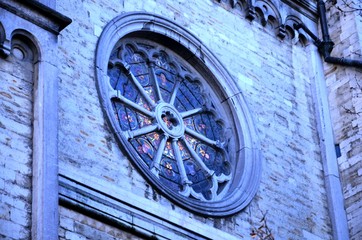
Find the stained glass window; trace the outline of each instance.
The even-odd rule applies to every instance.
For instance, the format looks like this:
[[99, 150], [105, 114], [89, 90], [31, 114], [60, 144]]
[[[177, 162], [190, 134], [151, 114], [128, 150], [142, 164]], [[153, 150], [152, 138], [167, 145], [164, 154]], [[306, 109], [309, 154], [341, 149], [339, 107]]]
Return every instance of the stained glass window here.
[[[144, 12], [131, 12], [121, 14], [103, 29], [96, 50], [95, 69], [100, 101], [110, 128], [124, 153], [149, 184], [161, 194], [180, 207], [201, 215], [222, 217], [237, 213], [249, 204], [257, 192], [261, 176], [260, 147], [254, 122], [240, 87], [238, 79], [233, 78], [222, 64], [202, 41], [181, 26], [163, 17]], [[112, 155], [116, 161], [124, 156]]]
[[224, 130], [225, 124], [219, 115], [214, 103], [211, 99], [205, 81], [198, 77], [192, 67], [174, 53], [150, 41], [134, 39], [120, 42], [111, 55], [108, 68], [108, 75], [113, 94], [111, 100], [113, 107], [113, 113], [123, 134], [136, 152], [144, 165], [166, 187], [177, 193], [189, 198], [205, 201], [215, 201], [221, 199], [228, 187], [232, 176], [230, 160], [227, 153], [227, 143], [229, 139]]

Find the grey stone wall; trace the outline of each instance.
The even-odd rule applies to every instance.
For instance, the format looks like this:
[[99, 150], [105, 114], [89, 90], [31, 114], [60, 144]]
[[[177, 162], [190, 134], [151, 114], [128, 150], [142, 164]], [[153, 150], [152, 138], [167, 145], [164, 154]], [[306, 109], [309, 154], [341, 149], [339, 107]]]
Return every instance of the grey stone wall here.
[[1, 181], [0, 198], [0, 234], [3, 239], [58, 239], [58, 204], [57, 127], [57, 68], [55, 64], [57, 48], [56, 44], [57, 40], [56, 35], [70, 22], [68, 18], [34, 1], [6, 1], [0, 0], [0, 53], [1, 104], [0, 133], [1, 144], [0, 151], [0, 176]]
[[59, 230], [59, 240], [63, 240], [68, 239], [75, 240], [98, 239], [104, 240], [127, 239], [132, 239], [137, 240], [142, 238], [129, 232], [123, 231], [116, 227], [118, 226], [113, 226], [77, 212], [61, 207], [60, 210], [61, 214]]
[[[341, 175], [343, 191], [345, 200], [345, 206], [351, 239], [360, 239], [362, 236], [362, 222], [361, 218], [362, 210], [362, 204], [360, 200], [362, 196], [362, 144], [361, 139], [362, 121], [361, 117], [362, 109], [362, 86], [361, 82], [362, 74], [361, 70], [353, 67], [342, 67], [329, 64], [325, 64], [326, 79], [328, 87], [332, 118], [334, 124], [335, 141], [340, 147], [341, 155], [338, 159], [339, 167]], [[358, 11], [346, 12], [349, 10], [341, 3], [329, 6], [329, 23], [332, 41], [336, 44], [332, 53], [333, 56], [355, 59], [361, 59], [361, 17]], [[346, 11], [340, 11], [337, 7]]]
[[[225, 232], [225, 237], [229, 234], [239, 238], [249, 236], [252, 226], [258, 226], [263, 213], [267, 212], [268, 223], [277, 239], [331, 239], [331, 228], [328, 213], [321, 158], [312, 93], [314, 85], [314, 74], [309, 65], [311, 50], [295, 38], [292, 31], [283, 39], [277, 37], [271, 23], [263, 27], [260, 19], [250, 22], [241, 15], [214, 1], [96, 1], [69, 1], [57, 1], [57, 10], [73, 19], [73, 23], [63, 31], [59, 37], [59, 143], [58, 141], [60, 175], [67, 176], [101, 191], [111, 191], [113, 196], [138, 206], [144, 206], [145, 212], [158, 213], [166, 213], [180, 226], [190, 229], [192, 225], [200, 226], [199, 231], [206, 236], [208, 231]], [[237, 83], [249, 106], [254, 119], [260, 140], [263, 159], [263, 172], [261, 185], [256, 197], [246, 209], [234, 216], [218, 219], [200, 217], [184, 210], [170, 201], [151, 187], [122, 152], [107, 124], [101, 108], [95, 82], [94, 67], [94, 59], [96, 44], [104, 26], [121, 13], [131, 11], [145, 11], [160, 15], [173, 20], [190, 31], [206, 45], [226, 67]], [[82, 221], [83, 216], [72, 215], [69, 219], [69, 210], [61, 207], [60, 216], [60, 237], [67, 239], [72, 239], [69, 234], [82, 234], [82, 230], [74, 227], [76, 223]], [[312, 21], [300, 15], [298, 17], [315, 27]]]
[[31, 219], [31, 202], [32, 180], [32, 132], [33, 110], [33, 78], [34, 70], [31, 62], [21, 60], [22, 55], [19, 53], [15, 53], [17, 57], [12, 54], [5, 60], [1, 59], [0, 68], [0, 174], [0, 239], [30, 239]]

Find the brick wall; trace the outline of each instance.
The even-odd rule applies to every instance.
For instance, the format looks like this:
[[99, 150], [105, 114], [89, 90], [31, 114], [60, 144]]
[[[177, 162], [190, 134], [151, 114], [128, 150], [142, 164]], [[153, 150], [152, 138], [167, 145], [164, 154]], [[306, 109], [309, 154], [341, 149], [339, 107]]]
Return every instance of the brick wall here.
[[[329, 97], [336, 144], [339, 144], [341, 151], [341, 155], [338, 160], [341, 176], [350, 235], [351, 239], [360, 239], [362, 236], [362, 221], [360, 217], [362, 213], [362, 204], [360, 200], [362, 196], [362, 144], [361, 140], [362, 128], [362, 121], [361, 117], [362, 109], [362, 84], [360, 80], [362, 77], [362, 71], [353, 67], [343, 67], [329, 64], [325, 64], [326, 79], [329, 91]], [[337, 9], [337, 6], [345, 10], [345, 5], [341, 4], [329, 7], [329, 25], [332, 40], [335, 44], [332, 56], [356, 59], [361, 59], [361, 23], [362, 19], [358, 12], [343, 12]]]
[[31, 192], [32, 186], [31, 182], [32, 170], [32, 141], [33, 99], [33, 64], [29, 62], [19, 60], [11, 54], [6, 60], [1, 59], [0, 68], [0, 174], [0, 239], [30, 239], [31, 217]]
[[61, 207], [60, 210], [61, 215], [60, 219], [59, 238], [61, 240], [75, 240], [98, 239], [104, 240], [125, 239], [132, 239], [136, 240], [142, 238], [129, 232], [120, 229], [116, 227], [100, 221], [88, 216], [86, 216], [78, 212], [73, 211], [63, 207]]
[[[331, 239], [330, 221], [328, 215], [317, 129], [312, 99], [313, 74], [308, 65], [309, 51], [301, 44], [293, 44], [289, 37], [283, 40], [276, 37], [273, 29], [261, 25], [258, 20], [251, 22], [238, 15], [226, 10], [214, 1], [105, 1], [68, 1], [57, 1], [57, 9], [73, 19], [73, 23], [62, 32], [59, 38], [59, 120], [60, 124], [59, 139], [59, 158], [60, 174], [76, 176], [79, 171], [94, 181], [102, 182], [104, 188], [111, 186], [117, 196], [117, 190], [128, 191], [131, 198], [158, 207], [160, 212], [168, 212], [182, 216], [182, 220], [189, 223], [202, 224], [205, 232], [209, 228], [215, 228], [238, 237], [248, 238], [252, 226], [258, 226], [262, 212], [267, 212], [268, 222], [277, 239]], [[260, 189], [252, 203], [244, 210], [238, 214], [230, 217], [218, 219], [200, 217], [184, 210], [171, 202], [151, 187], [121, 151], [105, 120], [100, 104], [95, 82], [94, 59], [96, 44], [103, 27], [122, 12], [145, 11], [157, 14], [173, 20], [193, 33], [215, 54], [237, 82], [254, 118], [260, 140], [263, 159], [263, 171]], [[83, 229], [75, 228], [76, 222], [81, 222], [84, 216], [72, 213], [72, 217], [68, 216], [69, 210], [61, 207], [60, 216], [60, 237], [67, 239], [67, 234], [78, 234], [80, 240], [86, 236]], [[87, 180], [82, 179], [83, 184], [87, 184]]]

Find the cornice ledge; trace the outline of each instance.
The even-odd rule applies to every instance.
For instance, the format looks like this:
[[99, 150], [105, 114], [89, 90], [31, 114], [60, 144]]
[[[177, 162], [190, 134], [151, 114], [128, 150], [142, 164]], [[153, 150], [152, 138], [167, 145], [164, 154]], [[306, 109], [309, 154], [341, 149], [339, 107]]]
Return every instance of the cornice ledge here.
[[282, 0], [282, 2], [288, 5], [294, 9], [307, 17], [315, 22], [317, 22], [318, 19], [316, 2], [313, 0]]
[[70, 18], [43, 4], [39, 2], [32, 0], [0, 0], [0, 7], [38, 26], [52, 33], [57, 35], [66, 27], [73, 21]]

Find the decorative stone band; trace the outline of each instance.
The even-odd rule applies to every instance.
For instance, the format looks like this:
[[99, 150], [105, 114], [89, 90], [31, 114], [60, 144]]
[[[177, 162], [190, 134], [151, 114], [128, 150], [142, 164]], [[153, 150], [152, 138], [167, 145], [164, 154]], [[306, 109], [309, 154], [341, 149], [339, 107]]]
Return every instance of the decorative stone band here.
[[124, 190], [110, 187], [108, 183], [104, 183], [101, 181], [95, 181], [89, 180], [87, 176], [82, 176], [82, 174], [77, 174], [77, 176], [59, 176], [59, 203], [60, 205], [88, 216], [96, 220], [106, 223], [119, 229], [132, 233], [145, 239], [184, 239], [186, 235], [190, 239], [221, 239], [236, 240], [240, 238], [215, 228], [211, 228], [206, 224], [189, 221], [189, 217], [178, 212], [160, 208], [157, 203], [150, 201], [139, 201], [138, 196]]
[[217, 0], [220, 6], [235, 14], [243, 16], [251, 21], [258, 21], [264, 26], [271, 25], [272, 29], [275, 29], [275, 33], [281, 40], [287, 37], [293, 40], [294, 43], [300, 41], [304, 44], [312, 39], [303, 31], [297, 31], [295, 25], [303, 23], [316, 33], [317, 31], [316, 24], [318, 20], [316, 4], [314, 1], [308, 0], [258, 0], [260, 1], [252, 0], [230, 0], [232, 1]]

